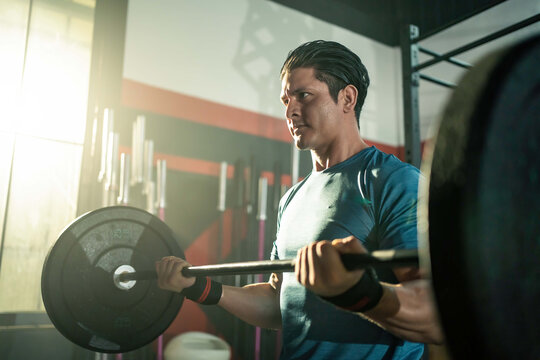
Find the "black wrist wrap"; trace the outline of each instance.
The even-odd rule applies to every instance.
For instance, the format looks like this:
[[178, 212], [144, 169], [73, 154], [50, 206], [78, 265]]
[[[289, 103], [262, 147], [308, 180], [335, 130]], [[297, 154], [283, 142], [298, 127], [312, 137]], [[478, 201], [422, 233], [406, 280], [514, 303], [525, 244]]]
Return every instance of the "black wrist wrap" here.
[[195, 282], [193, 285], [185, 289], [180, 293], [187, 298], [198, 303], [206, 305], [214, 305], [218, 303], [221, 297], [222, 293], [222, 283], [212, 280], [209, 277], [197, 276]]
[[377, 305], [383, 293], [383, 289], [378, 279], [374, 269], [370, 267], [366, 268], [363, 276], [354, 286], [342, 294], [332, 297], [321, 297], [324, 299], [341, 308], [356, 312], [364, 312], [371, 309]]

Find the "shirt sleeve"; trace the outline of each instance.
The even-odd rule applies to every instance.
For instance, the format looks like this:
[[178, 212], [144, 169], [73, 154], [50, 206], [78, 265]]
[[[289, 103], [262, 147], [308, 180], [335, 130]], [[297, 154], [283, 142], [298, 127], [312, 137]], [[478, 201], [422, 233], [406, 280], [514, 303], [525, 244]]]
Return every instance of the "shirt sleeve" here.
[[382, 186], [380, 201], [379, 216], [379, 249], [399, 249], [418, 248], [417, 223], [418, 187], [421, 174], [418, 169], [405, 163], [404, 166], [398, 168], [391, 172]]

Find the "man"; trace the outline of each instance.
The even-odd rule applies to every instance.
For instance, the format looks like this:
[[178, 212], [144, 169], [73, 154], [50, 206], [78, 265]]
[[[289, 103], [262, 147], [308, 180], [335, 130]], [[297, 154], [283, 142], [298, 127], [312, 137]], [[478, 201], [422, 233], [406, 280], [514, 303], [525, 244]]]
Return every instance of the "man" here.
[[314, 170], [301, 182], [289, 190], [281, 200], [278, 218], [278, 230], [272, 253], [273, 259], [297, 257], [296, 273], [272, 274], [269, 282], [250, 285], [240, 288], [225, 286], [208, 279], [183, 278], [179, 271], [188, 264], [179, 258], [165, 258], [156, 265], [159, 287], [175, 291], [184, 291], [187, 297], [201, 303], [217, 304], [252, 325], [283, 330], [283, 346], [281, 355], [282, 359], [418, 359], [422, 357], [424, 345], [413, 342], [439, 342], [441, 337], [425, 283], [410, 282], [419, 278], [417, 268], [398, 268], [379, 273], [380, 279], [389, 282], [409, 282], [408, 286], [382, 285], [373, 270], [346, 272], [339, 260], [340, 253], [393, 248], [413, 248], [417, 247], [416, 226], [416, 207], [419, 170], [366, 144], [360, 136], [358, 121], [369, 83], [367, 71], [357, 56], [341, 44], [324, 41], [314, 41], [302, 45], [290, 53], [281, 70], [282, 88], [281, 99], [285, 107], [288, 126], [297, 148], [311, 151]]

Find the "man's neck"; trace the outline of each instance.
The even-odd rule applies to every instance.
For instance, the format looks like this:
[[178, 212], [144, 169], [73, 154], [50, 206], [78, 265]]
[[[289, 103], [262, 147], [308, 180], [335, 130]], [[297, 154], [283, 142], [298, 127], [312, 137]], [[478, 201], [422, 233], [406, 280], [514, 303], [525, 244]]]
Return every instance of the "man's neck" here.
[[368, 147], [369, 147], [359, 135], [354, 141], [344, 142], [340, 144], [335, 148], [327, 149], [325, 151], [311, 150], [313, 166], [313, 171], [317, 172], [322, 171], [346, 160]]

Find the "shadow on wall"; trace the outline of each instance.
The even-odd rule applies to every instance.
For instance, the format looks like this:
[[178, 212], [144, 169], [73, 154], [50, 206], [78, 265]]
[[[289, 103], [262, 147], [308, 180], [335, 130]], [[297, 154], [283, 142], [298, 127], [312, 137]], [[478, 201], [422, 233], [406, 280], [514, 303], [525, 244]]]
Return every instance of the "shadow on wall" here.
[[[252, 87], [259, 97], [259, 108], [262, 112], [270, 114], [283, 112], [278, 98], [282, 87], [279, 80], [279, 72], [288, 52], [303, 43], [314, 39], [312, 34], [316, 32], [318, 38], [327, 40], [331, 35], [331, 27], [314, 27], [315, 20], [310, 17], [303, 16], [293, 17], [291, 11], [284, 11], [283, 6], [266, 1], [248, 1], [248, 7], [244, 23], [241, 26], [241, 31], [237, 49], [232, 64], [238, 72]], [[269, 60], [277, 55], [280, 58], [278, 62]], [[294, 24], [294, 31], [289, 30], [289, 24]], [[291, 44], [289, 49], [283, 44]], [[279, 24], [275, 20], [279, 18]]]

